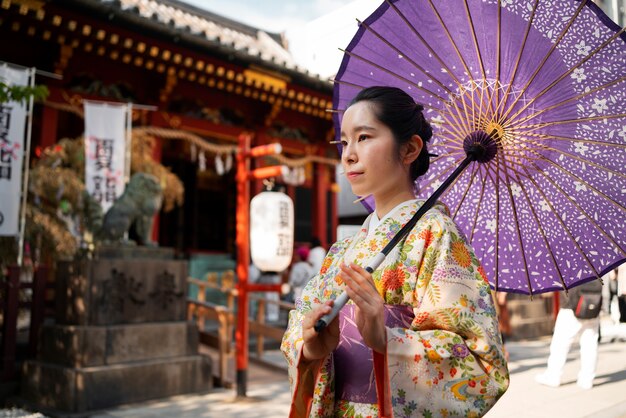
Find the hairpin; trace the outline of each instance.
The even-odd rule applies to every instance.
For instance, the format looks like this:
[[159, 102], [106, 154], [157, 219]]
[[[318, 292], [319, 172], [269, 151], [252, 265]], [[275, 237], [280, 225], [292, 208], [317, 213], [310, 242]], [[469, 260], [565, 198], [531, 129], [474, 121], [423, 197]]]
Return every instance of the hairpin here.
[[364, 200], [371, 195], [368, 195], [360, 197], [352, 202], [354, 204], [355, 204]]

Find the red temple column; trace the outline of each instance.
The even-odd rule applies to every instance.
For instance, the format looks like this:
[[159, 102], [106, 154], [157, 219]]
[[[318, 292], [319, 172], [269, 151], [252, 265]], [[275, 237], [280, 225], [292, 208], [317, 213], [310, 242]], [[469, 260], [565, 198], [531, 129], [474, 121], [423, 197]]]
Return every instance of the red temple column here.
[[325, 165], [321, 164], [315, 164], [314, 172], [313, 195], [313, 203], [312, 224], [313, 228], [312, 235], [318, 237], [322, 244], [326, 249], [329, 245], [327, 231], [328, 214], [327, 211], [327, 192], [329, 188], [329, 184], [328, 171]]
[[43, 148], [53, 145], [57, 142], [58, 111], [58, 110], [48, 106], [43, 106], [42, 122], [42, 126], [40, 140], [40, 146]]

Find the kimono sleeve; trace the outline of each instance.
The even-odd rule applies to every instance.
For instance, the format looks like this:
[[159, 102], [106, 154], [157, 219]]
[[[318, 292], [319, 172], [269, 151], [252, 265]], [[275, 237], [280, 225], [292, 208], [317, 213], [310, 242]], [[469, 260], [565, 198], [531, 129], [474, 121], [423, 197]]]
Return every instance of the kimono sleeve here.
[[387, 356], [375, 356], [375, 368], [383, 371], [387, 399], [395, 417], [412, 416], [482, 416], [491, 408], [508, 387], [509, 378], [492, 295], [483, 270], [473, 251], [450, 218], [441, 215], [424, 230], [416, 231], [414, 237], [419, 236], [424, 242], [408, 246], [405, 263], [413, 262], [418, 270], [413, 300], [415, 317], [410, 328], [387, 328]]
[[330, 250], [324, 260], [320, 272], [309, 281], [303, 290], [301, 299], [296, 300], [296, 309], [290, 311], [288, 326], [282, 340], [281, 349], [287, 361], [290, 385], [292, 392], [292, 399], [290, 416], [305, 417], [303, 416], [320, 417], [332, 416], [334, 407], [334, 374], [332, 354], [318, 361], [307, 362], [302, 360], [302, 321], [304, 317], [314, 306], [337, 296], [342, 291], [335, 282], [335, 278], [338, 272], [337, 261], [342, 258], [348, 241], [342, 241], [334, 245]]

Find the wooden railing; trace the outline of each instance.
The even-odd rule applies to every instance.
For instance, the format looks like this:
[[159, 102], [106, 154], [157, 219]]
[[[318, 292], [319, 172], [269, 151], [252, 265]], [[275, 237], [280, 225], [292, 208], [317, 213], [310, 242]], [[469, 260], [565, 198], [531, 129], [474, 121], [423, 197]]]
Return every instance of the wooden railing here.
[[[1, 380], [6, 381], [13, 380], [16, 376], [15, 372], [17, 340], [17, 323], [20, 310], [30, 310], [28, 349], [28, 356], [32, 358], [36, 355], [39, 333], [46, 314], [46, 289], [52, 286], [48, 281], [49, 269], [44, 266], [36, 267], [31, 282], [20, 282], [21, 268], [17, 266], [9, 266], [8, 275], [3, 278], [3, 290], [1, 302], [2, 308], [2, 339], [0, 345], [1, 367], [2, 367]], [[31, 300], [20, 300], [20, 291], [31, 289]]]
[[[234, 272], [228, 270], [222, 274], [221, 285], [217, 279], [217, 273], [208, 273], [205, 281], [188, 277], [187, 282], [198, 287], [198, 295], [196, 300], [188, 299], [187, 317], [191, 321], [195, 320], [198, 326], [200, 338], [200, 342], [218, 350], [218, 383], [225, 387], [230, 387], [234, 384], [233, 377], [229, 375], [229, 362], [233, 360], [235, 355], [234, 334], [237, 291], [234, 280]], [[256, 301], [258, 306], [255, 318], [249, 318], [249, 332], [257, 335], [255, 358], [263, 362], [266, 337], [280, 342], [285, 330], [283, 326], [276, 326], [266, 323], [265, 316], [266, 307], [270, 304], [278, 305], [280, 309], [290, 310], [294, 309], [294, 305], [290, 303], [265, 299], [262, 295], [252, 294], [249, 299]], [[216, 290], [225, 296], [226, 304], [222, 305], [206, 301], [206, 294], [209, 289]], [[207, 321], [215, 321], [217, 325], [217, 332], [211, 332], [207, 328]]]

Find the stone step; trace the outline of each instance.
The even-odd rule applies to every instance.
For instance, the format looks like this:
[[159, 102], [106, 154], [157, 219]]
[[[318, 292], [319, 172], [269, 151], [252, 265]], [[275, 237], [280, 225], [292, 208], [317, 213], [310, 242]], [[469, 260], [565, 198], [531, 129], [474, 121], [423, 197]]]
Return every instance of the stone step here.
[[202, 355], [196, 355], [156, 360], [142, 361], [126, 364], [80, 368], [63, 367], [38, 361], [25, 361], [22, 384], [22, 395], [26, 401], [31, 402], [49, 410], [77, 413], [108, 408], [119, 405], [189, 393], [209, 391], [212, 387], [211, 359]]
[[186, 322], [166, 322], [158, 323], [100, 326], [43, 325], [41, 333], [40, 344], [38, 352], [38, 360], [62, 366], [75, 367], [84, 367], [119, 364], [145, 360], [193, 355], [197, 354], [198, 340], [198, 333], [195, 324]]
[[552, 303], [551, 299], [537, 298], [533, 300], [507, 300], [507, 306], [512, 317], [517, 316], [524, 318], [544, 318], [551, 315], [552, 309]]
[[530, 339], [544, 336], [551, 335], [553, 328], [552, 309], [553, 299], [549, 297], [536, 296], [532, 301], [529, 296], [523, 295], [510, 295], [507, 299], [507, 307], [509, 311], [511, 329], [512, 331], [509, 338], [516, 340]]
[[549, 320], [527, 320], [519, 322], [512, 326], [513, 331], [509, 339], [516, 340], [522, 340], [531, 339], [551, 335], [553, 331], [553, 321]]

